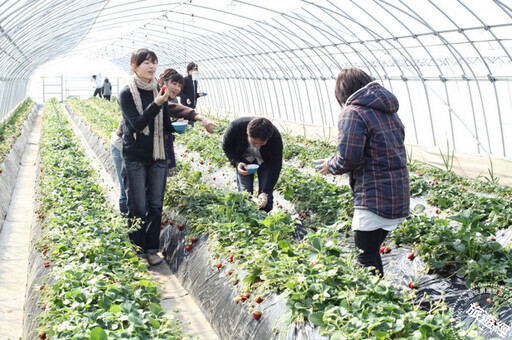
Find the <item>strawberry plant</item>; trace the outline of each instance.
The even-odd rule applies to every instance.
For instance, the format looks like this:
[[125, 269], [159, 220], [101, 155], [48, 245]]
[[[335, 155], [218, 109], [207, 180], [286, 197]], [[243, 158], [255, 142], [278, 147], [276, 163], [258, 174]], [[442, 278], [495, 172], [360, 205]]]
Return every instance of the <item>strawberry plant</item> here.
[[[250, 296], [260, 298], [273, 293], [287, 299], [288, 312], [285, 316], [286, 323], [307, 319], [319, 327], [322, 334], [343, 336], [351, 338], [372, 337], [403, 337], [424, 331], [432, 336], [455, 338], [458, 331], [450, 326], [450, 314], [441, 309], [423, 310], [412, 302], [412, 295], [400, 294], [386, 282], [377, 277], [369, 275], [369, 270], [356, 264], [355, 255], [345, 240], [337, 238], [337, 230], [322, 229], [320, 235], [313, 234], [306, 236], [301, 242], [296, 242], [293, 237], [296, 222], [287, 214], [281, 213], [270, 215], [260, 212], [246, 195], [222, 192], [200, 182], [201, 174], [189, 171], [186, 166], [179, 164], [181, 171], [169, 180], [166, 195], [166, 204], [176, 207], [175, 211], [186, 219], [191, 233], [208, 235], [208, 248], [216, 259], [229, 264], [237, 276], [231, 280], [241, 293], [234, 302], [246, 304]], [[179, 207], [177, 202], [186, 202]]]
[[10, 115], [0, 123], [0, 163], [2, 163], [11, 150], [12, 146], [16, 141], [17, 137], [20, 135], [23, 124], [29, 115], [35, 103], [31, 98], [26, 98], [23, 102], [18, 105]]
[[117, 127], [119, 123], [119, 119], [112, 116], [113, 115], [106, 114], [102, 111], [99, 111], [88, 103], [77, 98], [69, 98], [66, 100], [66, 104], [89, 125], [93, 128], [94, 133], [96, 134], [105, 141], [110, 141], [111, 134]]

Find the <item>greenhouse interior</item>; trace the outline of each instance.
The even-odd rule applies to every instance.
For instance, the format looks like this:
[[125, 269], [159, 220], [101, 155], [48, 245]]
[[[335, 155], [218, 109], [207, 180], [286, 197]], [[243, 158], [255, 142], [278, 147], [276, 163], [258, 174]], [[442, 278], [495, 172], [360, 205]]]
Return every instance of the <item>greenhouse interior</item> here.
[[0, 2], [0, 339], [253, 339], [512, 339], [512, 0], [252, 0], [123, 1], [119, 0], [6, 0]]

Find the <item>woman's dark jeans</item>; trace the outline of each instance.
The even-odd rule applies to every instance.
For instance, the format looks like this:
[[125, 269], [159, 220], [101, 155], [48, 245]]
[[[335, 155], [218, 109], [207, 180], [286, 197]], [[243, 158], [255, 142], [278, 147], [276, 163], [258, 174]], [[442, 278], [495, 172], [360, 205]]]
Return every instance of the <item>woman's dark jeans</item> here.
[[162, 210], [166, 180], [166, 160], [144, 162], [130, 161], [124, 160], [123, 175], [125, 188], [127, 196], [128, 214], [128, 218], [129, 228], [136, 220], [141, 219], [141, 228], [130, 233], [129, 236], [133, 244], [140, 247], [139, 253], [157, 253], [159, 250], [159, 241]]
[[[380, 253], [380, 249], [382, 244], [388, 233], [388, 231], [382, 229], [378, 229], [373, 231], [355, 231], [354, 240], [355, 238], [355, 244], [357, 248], [364, 252], [357, 256], [359, 263], [366, 267], [375, 267], [378, 271], [381, 277], [383, 274], [383, 267], [381, 258]], [[375, 270], [372, 271], [376, 274]]]

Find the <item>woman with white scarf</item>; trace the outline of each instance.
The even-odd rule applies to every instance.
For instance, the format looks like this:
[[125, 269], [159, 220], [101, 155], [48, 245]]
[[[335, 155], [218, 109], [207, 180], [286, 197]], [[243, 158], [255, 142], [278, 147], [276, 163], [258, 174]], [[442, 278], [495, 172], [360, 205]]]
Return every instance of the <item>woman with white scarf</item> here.
[[[158, 64], [158, 59], [154, 52], [147, 49], [140, 49], [133, 52], [131, 59], [131, 69], [133, 73], [128, 85], [120, 92], [119, 101], [124, 121], [122, 154], [123, 160], [123, 178], [128, 200], [128, 222], [130, 227], [136, 227], [129, 234], [131, 242], [137, 246], [138, 256], [147, 258], [149, 265], [158, 265], [163, 259], [158, 253], [161, 218], [166, 179], [166, 156], [164, 138], [164, 131], [174, 132], [170, 119], [167, 101], [169, 96], [169, 90], [160, 91], [155, 76]], [[181, 105], [174, 105], [171, 110], [191, 110]]]

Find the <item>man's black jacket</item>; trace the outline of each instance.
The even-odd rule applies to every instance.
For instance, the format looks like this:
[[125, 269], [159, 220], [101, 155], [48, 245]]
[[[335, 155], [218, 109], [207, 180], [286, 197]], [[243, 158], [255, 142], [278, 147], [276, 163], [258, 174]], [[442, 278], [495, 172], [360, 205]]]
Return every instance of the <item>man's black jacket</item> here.
[[[279, 177], [282, 166], [283, 142], [278, 129], [274, 126], [274, 133], [265, 145], [261, 146], [260, 151], [263, 161], [258, 171], [268, 171], [268, 176], [260, 176], [259, 179], [266, 182], [262, 183], [263, 192], [268, 194], [272, 193], [275, 185]], [[242, 117], [233, 121], [226, 130], [223, 139], [223, 150], [232, 165], [236, 167], [240, 162], [249, 163], [243, 156], [249, 145], [247, 131], [247, 127], [250, 121], [257, 117]]]

